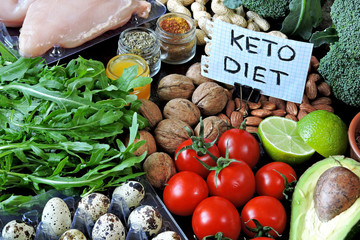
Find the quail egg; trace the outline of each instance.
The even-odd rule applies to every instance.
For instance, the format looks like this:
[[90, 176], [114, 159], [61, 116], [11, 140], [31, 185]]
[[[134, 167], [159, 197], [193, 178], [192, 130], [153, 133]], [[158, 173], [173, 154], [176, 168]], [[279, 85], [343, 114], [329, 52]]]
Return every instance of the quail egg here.
[[56, 235], [59, 236], [65, 232], [66, 230], [70, 229], [71, 223], [72, 222], [71, 218], [71, 214], [69, 209], [67, 205], [61, 198], [55, 197], [49, 200], [46, 204], [43, 210], [42, 215], [41, 221], [45, 224], [48, 224], [53, 230]]
[[162, 226], [162, 218], [160, 213], [153, 207], [149, 205], [143, 205], [134, 209], [130, 214], [128, 220], [128, 224], [129, 226], [134, 225], [132, 224], [141, 226], [146, 234], [151, 237], [157, 234], [161, 228]]
[[97, 219], [108, 211], [110, 204], [110, 199], [106, 196], [100, 193], [92, 193], [83, 198], [79, 201], [78, 208], [81, 208], [87, 212], [90, 216], [94, 223]]
[[2, 239], [7, 240], [27, 240], [34, 239], [35, 235], [35, 229], [31, 226], [21, 222], [15, 221], [17, 220], [12, 220], [5, 225], [2, 231]]
[[115, 188], [113, 192], [113, 197], [116, 195], [121, 196], [125, 201], [130, 210], [132, 210], [138, 206], [139, 206], [141, 201], [144, 199], [145, 195], [145, 191], [144, 187], [140, 182], [136, 181], [128, 181]]
[[110, 213], [107, 213], [99, 217], [94, 226], [92, 232], [92, 239], [95, 240], [125, 240], [126, 235], [125, 230], [125, 228], [122, 223], [120, 219], [115, 215]]
[[68, 230], [62, 234], [59, 240], [87, 240], [85, 236], [82, 232], [77, 229], [70, 229]]
[[176, 232], [172, 231], [166, 231], [161, 233], [160, 233], [155, 237], [151, 240], [181, 240], [181, 238]]

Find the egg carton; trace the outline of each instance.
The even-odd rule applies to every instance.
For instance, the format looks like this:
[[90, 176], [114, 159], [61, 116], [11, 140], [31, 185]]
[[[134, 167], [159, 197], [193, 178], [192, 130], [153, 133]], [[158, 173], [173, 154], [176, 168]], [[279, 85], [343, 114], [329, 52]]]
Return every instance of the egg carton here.
[[[76, 207], [81, 199], [79, 195], [69, 191], [58, 191], [52, 190], [45, 193], [35, 196], [22, 208], [19, 207], [15, 212], [4, 212], [0, 210], [0, 240], [4, 240], [1, 236], [1, 232], [4, 226], [9, 222], [14, 220], [26, 223], [32, 226], [36, 229], [36, 240], [57, 240], [58, 238], [48, 225], [39, 220], [45, 205], [49, 200], [55, 197], [62, 198], [74, 216], [72, 220], [72, 228], [81, 230], [86, 236], [90, 236], [94, 224], [88, 214], [80, 211]], [[145, 192], [144, 199], [140, 202], [140, 206], [151, 206], [159, 212], [162, 218], [162, 225], [159, 233], [167, 231], [174, 231], [184, 240], [188, 239], [184, 233], [153, 188], [144, 176], [135, 179], [138, 181], [144, 186]], [[130, 213], [130, 211], [122, 199], [117, 199], [114, 197], [110, 198], [112, 202], [108, 211], [118, 216], [126, 227], [126, 220]], [[127, 236], [126, 240], [147, 240], [152, 238], [147, 237], [144, 231], [133, 228], [131, 225], [127, 230]]]

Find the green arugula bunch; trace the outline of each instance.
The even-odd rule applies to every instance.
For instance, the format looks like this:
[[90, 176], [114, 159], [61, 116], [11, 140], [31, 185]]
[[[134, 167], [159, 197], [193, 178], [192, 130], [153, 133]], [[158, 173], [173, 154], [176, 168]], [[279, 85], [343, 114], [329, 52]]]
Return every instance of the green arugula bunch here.
[[[31, 194], [38, 194], [54, 188], [58, 190], [73, 188], [78, 188], [82, 190], [84, 195], [94, 191], [102, 191], [123, 181], [144, 174], [133, 170], [145, 157], [146, 153], [140, 156], [132, 155], [144, 141], [133, 144], [139, 128], [145, 128], [148, 124], [146, 119], [136, 113], [141, 103], [135, 95], [129, 94], [136, 87], [143, 86], [151, 82], [151, 78], [145, 77], [137, 77], [137, 67], [133, 66], [125, 70], [122, 76], [116, 80], [110, 80], [106, 75], [104, 66], [101, 62], [93, 60], [87, 60], [81, 57], [70, 61], [67, 65], [48, 66], [39, 58], [6, 58], [4, 54], [0, 58], [0, 200], [9, 203], [9, 199], [16, 199], [17, 203], [22, 200], [12, 194], [17, 189], [27, 188]], [[118, 137], [126, 135], [130, 135], [127, 147]]]

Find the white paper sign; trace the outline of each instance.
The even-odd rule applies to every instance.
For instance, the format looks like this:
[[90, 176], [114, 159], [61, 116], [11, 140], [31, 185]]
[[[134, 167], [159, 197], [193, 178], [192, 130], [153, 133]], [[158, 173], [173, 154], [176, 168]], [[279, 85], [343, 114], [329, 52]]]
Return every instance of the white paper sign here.
[[279, 98], [297, 103], [301, 103], [302, 99], [312, 52], [313, 44], [280, 38], [263, 33], [253, 31], [214, 19], [211, 23], [212, 27], [210, 51], [210, 56], [202, 56], [201, 63], [202, 75], [233, 86], [235, 82], [255, 88], [260, 89], [262, 94]]

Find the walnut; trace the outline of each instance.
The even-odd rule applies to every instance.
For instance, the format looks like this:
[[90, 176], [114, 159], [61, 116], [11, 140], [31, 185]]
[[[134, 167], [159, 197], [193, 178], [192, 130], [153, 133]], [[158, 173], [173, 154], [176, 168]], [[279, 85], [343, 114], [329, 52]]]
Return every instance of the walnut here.
[[211, 82], [215, 81], [211, 79], [201, 75], [201, 64], [202, 63], [198, 62], [190, 66], [186, 73], [186, 76], [192, 79], [194, 84], [196, 85], [200, 85], [202, 83], [207, 82]]
[[[208, 117], [203, 120], [204, 128], [204, 137], [209, 139], [212, 141], [221, 136], [228, 128], [228, 126], [225, 121], [224, 121], [219, 117], [215, 116], [212, 116]], [[196, 136], [199, 136], [200, 126], [200, 122], [196, 127], [194, 131]]]
[[186, 75], [174, 74], [170, 74], [161, 79], [158, 85], [157, 93], [160, 99], [168, 101], [175, 98], [181, 98], [190, 99], [191, 96], [194, 91], [195, 87], [191, 79], [185, 76]]
[[190, 126], [186, 123], [180, 120], [176, 119], [165, 119], [158, 123], [158, 124], [154, 132], [156, 143], [168, 153], [171, 154], [175, 153], [176, 148], [184, 141], [190, 138], [190, 137], [187, 132], [185, 127], [189, 128], [192, 133], [193, 133], [193, 131]]
[[227, 102], [228, 98], [224, 88], [218, 85], [217, 83], [213, 82], [206, 82], [201, 84], [200, 84], [195, 90], [192, 97], [192, 102], [199, 107], [200, 111], [205, 115], [214, 115], [222, 111], [224, 108]]
[[141, 115], [147, 119], [149, 123], [151, 128], [155, 127], [157, 123], [161, 121], [163, 118], [160, 108], [153, 102], [149, 100], [145, 99], [139, 99], [142, 103], [138, 111], [140, 115]]
[[165, 106], [163, 112], [164, 117], [170, 119], [178, 119], [183, 121], [191, 126], [192, 126], [199, 122], [199, 121], [201, 114], [199, 109], [195, 104], [190, 101], [186, 99], [177, 98], [169, 101]]

